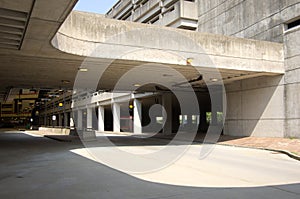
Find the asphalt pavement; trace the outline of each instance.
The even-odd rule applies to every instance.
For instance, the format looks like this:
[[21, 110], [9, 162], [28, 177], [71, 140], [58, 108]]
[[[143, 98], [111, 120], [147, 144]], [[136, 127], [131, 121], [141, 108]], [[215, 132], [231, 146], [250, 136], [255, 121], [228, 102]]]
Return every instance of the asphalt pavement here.
[[[69, 142], [61, 142], [43, 137], [38, 137], [25, 134], [21, 132], [0, 132], [0, 155], [1, 159], [0, 168], [0, 198], [93, 198], [110, 199], [117, 198], [124, 199], [128, 198], [133, 199], [180, 198], [214, 198], [212, 199], [225, 198], [232, 199], [237, 198], [241, 199], [266, 198], [279, 199], [283, 198], [287, 199], [292, 198], [296, 199], [300, 198], [300, 183], [284, 183], [276, 185], [239, 187], [220, 187], [208, 186], [204, 187], [182, 186], [146, 181], [111, 168], [105, 165], [74, 153], [74, 150], [82, 150], [83, 146], [79, 141]], [[275, 154], [261, 155], [257, 162], [263, 168], [269, 168], [264, 164], [268, 163], [268, 158], [274, 161], [271, 166], [274, 170], [265, 170], [265, 176], [272, 176], [273, 172], [291, 172], [286, 175], [288, 179], [294, 175], [297, 181], [298, 175], [294, 169], [297, 168], [298, 162], [290, 162], [295, 161]], [[255, 172], [255, 162], [248, 163], [241, 160], [234, 160], [240, 163], [235, 168], [248, 167]], [[225, 166], [224, 160], [220, 159], [215, 165], [219, 165], [219, 170]], [[174, 177], [181, 172], [177, 171], [173, 172]], [[284, 165], [275, 165], [280, 162]], [[276, 155], [273, 160], [271, 155]], [[163, 141], [159, 141], [161, 146]], [[283, 167], [288, 167], [286, 171]], [[217, 170], [214, 175], [218, 175]], [[229, 149], [228, 153], [232, 153]], [[282, 177], [286, 174], [282, 173]], [[184, 170], [187, 169], [184, 165]]]

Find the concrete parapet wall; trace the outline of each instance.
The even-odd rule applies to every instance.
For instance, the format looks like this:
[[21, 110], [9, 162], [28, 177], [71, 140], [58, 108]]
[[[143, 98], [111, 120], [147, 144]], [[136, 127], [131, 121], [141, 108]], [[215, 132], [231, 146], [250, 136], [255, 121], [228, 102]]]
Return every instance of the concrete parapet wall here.
[[[111, 59], [117, 59], [160, 63], [182, 65], [186, 65], [186, 58], [191, 57], [197, 57], [199, 54], [208, 55], [213, 63], [195, 59], [193, 63], [194, 66], [224, 68], [222, 69], [241, 70], [280, 74], [284, 72], [283, 61], [283, 44], [251, 40], [198, 32], [182, 30], [171, 28], [114, 20], [105, 18], [100, 15], [73, 11], [64, 23], [55, 37], [52, 41], [53, 46], [62, 51], [72, 54], [83, 56], [91, 56], [95, 49], [99, 50], [98, 55], [100, 58]], [[143, 56], [138, 53], [137, 54], [131, 53], [130, 56], [122, 56], [128, 52], [138, 52], [142, 50], [152, 52]], [[161, 56], [165, 51], [180, 55], [180, 58]]]
[[64, 128], [59, 128], [43, 127], [39, 127], [39, 131], [48, 132], [52, 134], [65, 135], [70, 135], [70, 129]]

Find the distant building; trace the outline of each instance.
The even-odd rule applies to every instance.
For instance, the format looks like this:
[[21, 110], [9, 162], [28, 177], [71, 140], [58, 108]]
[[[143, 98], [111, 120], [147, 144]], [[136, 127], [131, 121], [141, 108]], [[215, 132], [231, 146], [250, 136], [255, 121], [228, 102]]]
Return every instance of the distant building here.
[[197, 0], [119, 0], [110, 10], [106, 15], [109, 19], [110, 18], [121, 20], [126, 20], [136, 22], [167, 26], [172, 27], [191, 30], [196, 30], [197, 28], [198, 17], [197, 6]]

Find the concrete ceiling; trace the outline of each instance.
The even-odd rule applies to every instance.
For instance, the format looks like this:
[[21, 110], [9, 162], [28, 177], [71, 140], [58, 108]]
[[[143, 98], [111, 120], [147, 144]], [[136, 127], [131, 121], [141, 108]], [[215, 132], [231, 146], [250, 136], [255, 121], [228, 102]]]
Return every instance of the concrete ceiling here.
[[6, 92], [8, 88], [15, 87], [32, 88], [30, 87], [43, 88], [51, 88], [60, 86], [62, 80], [74, 77], [77, 71], [77, 66], [79, 62], [71, 56], [61, 56], [61, 52], [52, 47], [50, 43], [55, 34], [75, 5], [78, 0], [0, 0], [0, 64], [1, 68], [0, 79], [0, 100]]

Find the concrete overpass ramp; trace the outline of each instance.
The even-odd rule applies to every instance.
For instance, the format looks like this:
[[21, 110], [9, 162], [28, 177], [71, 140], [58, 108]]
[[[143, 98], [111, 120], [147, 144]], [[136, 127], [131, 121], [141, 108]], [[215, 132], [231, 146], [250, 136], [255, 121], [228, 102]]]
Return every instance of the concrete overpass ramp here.
[[[164, 77], [175, 84], [179, 84], [174, 77], [156, 64], [162, 64], [179, 72], [189, 81], [194, 81], [192, 86], [200, 87], [210, 83], [214, 83], [222, 80], [226, 83], [234, 81], [259, 76], [284, 74], [283, 57], [283, 44], [237, 38], [219, 35], [189, 31], [157, 26], [108, 19], [100, 15], [96, 14], [73, 11], [63, 24], [52, 41], [53, 46], [63, 52], [74, 55], [86, 57], [86, 63], [81, 66], [85, 69], [92, 68], [107, 68], [102, 72], [106, 75], [101, 75], [102, 84], [101, 88], [106, 89], [112, 88], [119, 78], [130, 70], [137, 66], [149, 63], [157, 63], [147, 68], [148, 72], [138, 75], [145, 75], [154, 79], [160, 79]], [[202, 80], [197, 81], [198, 73], [204, 76]], [[90, 81], [88, 76], [85, 81]]]

